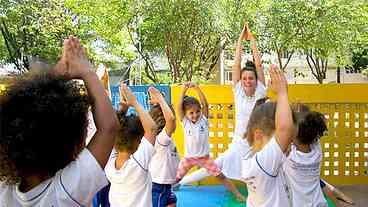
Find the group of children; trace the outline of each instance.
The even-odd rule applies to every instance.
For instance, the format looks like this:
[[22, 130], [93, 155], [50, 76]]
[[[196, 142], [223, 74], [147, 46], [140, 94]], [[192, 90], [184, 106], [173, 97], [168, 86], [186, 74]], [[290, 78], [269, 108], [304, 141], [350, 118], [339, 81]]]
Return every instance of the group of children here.
[[[276, 102], [267, 101], [264, 74], [254, 37], [246, 24], [237, 44], [233, 73], [236, 122], [234, 136], [228, 150], [214, 161], [209, 155], [210, 150], [209, 141], [208, 104], [205, 96], [198, 85], [191, 83], [184, 84], [177, 108], [177, 116], [181, 121], [184, 131], [185, 155], [180, 161], [172, 136], [176, 128], [176, 118], [174, 110], [165, 100], [162, 94], [154, 86], [148, 89], [151, 106], [150, 111], [145, 111], [129, 88], [121, 83], [120, 90], [121, 101], [118, 112], [114, 112], [111, 103], [90, 64], [83, 48], [76, 37], [71, 37], [64, 41], [64, 49], [60, 60], [53, 70], [47, 73], [23, 76], [10, 85], [0, 99], [1, 119], [0, 146], [0, 206], [89, 206], [95, 194], [102, 188], [110, 183], [109, 202], [112, 207], [176, 207], [176, 198], [172, 188], [212, 175], [219, 179], [240, 201], [246, 201], [248, 206], [254, 207], [307, 206], [322, 207], [327, 205], [320, 186], [323, 182], [330, 192], [338, 192], [320, 179], [320, 165], [322, 154], [319, 139], [327, 129], [323, 115], [301, 104], [291, 106], [288, 100], [287, 82], [282, 72], [272, 65], [270, 69], [270, 81], [269, 86], [277, 95]], [[241, 69], [242, 40], [250, 40], [255, 63], [249, 62]], [[92, 111], [96, 132], [85, 147], [85, 140], [88, 122], [87, 114], [88, 110]], [[243, 197], [236, 187], [229, 179], [241, 180], [246, 183], [249, 194], [247, 198]], [[186, 94], [190, 88], [198, 92], [199, 100]], [[203, 168], [189, 176], [185, 176], [194, 165]], [[71, 79], [82, 79], [85, 87], [80, 86]], [[137, 113], [127, 115], [128, 107], [133, 107]]]

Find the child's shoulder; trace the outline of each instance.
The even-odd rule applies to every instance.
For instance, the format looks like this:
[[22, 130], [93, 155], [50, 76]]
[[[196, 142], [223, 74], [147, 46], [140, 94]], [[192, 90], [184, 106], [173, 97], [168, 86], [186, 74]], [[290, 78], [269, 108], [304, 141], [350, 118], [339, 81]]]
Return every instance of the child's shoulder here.
[[1, 196], [2, 198], [4, 192], [8, 191], [11, 186], [7, 185], [4, 181], [0, 181], [0, 199], [1, 201]]

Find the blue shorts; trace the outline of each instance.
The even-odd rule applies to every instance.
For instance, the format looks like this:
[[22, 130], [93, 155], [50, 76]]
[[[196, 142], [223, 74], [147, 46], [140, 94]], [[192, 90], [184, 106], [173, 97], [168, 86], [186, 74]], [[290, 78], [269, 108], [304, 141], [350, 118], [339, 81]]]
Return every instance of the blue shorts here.
[[177, 202], [177, 199], [174, 193], [173, 192], [170, 184], [161, 184], [153, 183], [152, 186], [152, 201], [153, 207], [166, 207], [169, 205]]
[[109, 184], [103, 188], [94, 196], [92, 206], [95, 207], [110, 207], [109, 200], [109, 196], [108, 198], [110, 188], [110, 184]]
[[322, 189], [326, 186], [325, 182], [321, 179], [320, 180], [320, 185]]

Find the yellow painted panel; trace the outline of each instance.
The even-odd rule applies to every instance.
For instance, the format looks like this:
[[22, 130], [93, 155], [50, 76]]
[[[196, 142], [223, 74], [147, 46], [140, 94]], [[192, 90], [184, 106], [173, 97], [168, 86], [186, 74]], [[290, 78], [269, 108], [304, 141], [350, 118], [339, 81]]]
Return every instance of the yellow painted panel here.
[[[291, 102], [316, 103], [368, 103], [368, 84], [296, 84], [294, 85], [289, 85], [289, 94]], [[272, 93], [268, 93], [273, 97]]]
[[4, 84], [0, 84], [0, 95], [1, 93], [1, 92], [5, 90], [6, 89], [6, 85]]
[[[293, 102], [299, 102], [307, 104], [313, 109], [321, 112], [326, 115], [329, 130], [328, 135], [321, 139], [321, 143], [324, 157], [321, 166], [321, 176], [329, 182], [333, 184], [368, 184], [368, 84], [335, 84], [313, 85], [289, 85], [290, 100]], [[231, 139], [235, 124], [235, 115], [233, 103], [233, 95], [231, 86], [207, 85], [201, 86], [206, 96], [210, 105], [210, 113], [209, 117], [210, 129], [210, 135], [211, 157], [215, 158], [226, 150]], [[178, 119], [177, 128], [174, 137], [180, 154], [183, 155], [184, 149], [183, 130]], [[181, 90], [181, 86], [172, 86], [171, 91], [172, 103], [176, 107]], [[208, 178], [198, 184], [219, 184], [214, 178]], [[189, 91], [189, 95], [195, 95], [194, 91]], [[273, 97], [272, 93], [268, 94]]]

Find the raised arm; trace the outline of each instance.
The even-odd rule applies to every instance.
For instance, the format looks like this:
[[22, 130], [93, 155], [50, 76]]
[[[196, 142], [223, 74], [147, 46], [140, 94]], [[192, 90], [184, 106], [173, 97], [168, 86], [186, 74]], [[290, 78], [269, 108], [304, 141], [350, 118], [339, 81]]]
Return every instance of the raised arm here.
[[265, 78], [263, 69], [260, 55], [258, 49], [257, 50], [256, 40], [254, 36], [251, 32], [249, 28], [248, 24], [246, 24], [247, 32], [247, 40], [251, 41], [250, 42], [250, 48], [251, 48], [254, 61], [256, 67], [257, 77], [258, 75], [258, 80], [262, 82], [265, 86]]
[[175, 130], [176, 128], [176, 123], [175, 116], [173, 112], [169, 106], [160, 92], [160, 91], [153, 87], [151, 87], [148, 89], [151, 98], [150, 101], [153, 104], [159, 104], [164, 116], [165, 120], [165, 128], [166, 134], [170, 137]]
[[197, 84], [192, 83], [191, 87], [192, 87], [196, 90], [198, 95], [200, 99], [200, 101], [202, 108], [202, 112], [205, 117], [208, 118], [209, 110], [208, 102], [204, 94], [200, 88]]
[[236, 44], [235, 57], [234, 65], [232, 67], [232, 73], [233, 85], [235, 86], [237, 84], [241, 77], [241, 57], [243, 48], [242, 43], [243, 40], [247, 38], [247, 24], [245, 24], [241, 33]]
[[184, 115], [183, 105], [183, 101], [186, 93], [189, 88], [190, 84], [191, 83], [185, 83], [183, 86], [183, 87], [179, 100], [177, 107], [177, 111], [179, 116], [180, 121], [182, 121], [184, 117], [185, 113]]
[[270, 71], [271, 83], [271, 88], [277, 95], [277, 102], [275, 120], [276, 129], [275, 131], [276, 139], [281, 148], [283, 152], [286, 152], [292, 140], [292, 137], [295, 135], [294, 126], [291, 108], [289, 104], [288, 97], [287, 83], [286, 79], [284, 75], [275, 65], [271, 65]]
[[95, 72], [92, 71], [92, 67], [88, 59], [84, 49], [77, 38], [73, 37], [69, 37], [64, 43], [64, 51], [63, 58], [66, 58], [67, 67], [55, 67], [55, 73], [71, 79], [82, 79], [86, 86], [88, 93], [92, 100], [92, 112], [96, 128], [96, 132], [87, 146], [88, 149], [96, 159], [102, 168], [104, 168], [107, 162], [115, 141], [115, 137], [119, 127], [119, 123], [116, 115], [101, 83]]
[[134, 107], [142, 124], [144, 131], [144, 136], [153, 146], [155, 143], [156, 137], [157, 127], [151, 116], [148, 114], [138, 102], [135, 96], [131, 91], [125, 84], [121, 83], [120, 88], [121, 93], [125, 100], [128, 105]]

